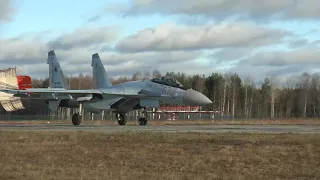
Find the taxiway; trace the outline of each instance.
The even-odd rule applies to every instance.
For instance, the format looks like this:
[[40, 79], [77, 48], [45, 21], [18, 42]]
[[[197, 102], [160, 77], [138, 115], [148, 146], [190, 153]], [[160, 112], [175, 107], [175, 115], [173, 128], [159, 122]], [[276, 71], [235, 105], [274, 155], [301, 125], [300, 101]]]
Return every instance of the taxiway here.
[[320, 126], [316, 125], [162, 125], [146, 125], [148, 126], [130, 125], [123, 126], [115, 125], [85, 125], [75, 126], [67, 124], [0, 124], [0, 130], [14, 130], [49, 131], [80, 131], [99, 132], [115, 132], [138, 131], [144, 131], [167, 132], [205, 132], [209, 133], [228, 132], [248, 132], [271, 133], [320, 133]]

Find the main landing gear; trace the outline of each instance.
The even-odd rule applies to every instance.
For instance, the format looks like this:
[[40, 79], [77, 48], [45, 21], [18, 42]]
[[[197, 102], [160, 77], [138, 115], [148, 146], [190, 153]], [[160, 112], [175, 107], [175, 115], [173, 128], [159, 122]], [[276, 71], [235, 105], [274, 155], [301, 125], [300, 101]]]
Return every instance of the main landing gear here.
[[[82, 114], [82, 105], [80, 102], [79, 110], [80, 111], [74, 114], [73, 114], [72, 118], [72, 122], [74, 126], [79, 126], [81, 124]], [[116, 118], [119, 125], [126, 125], [127, 121], [126, 115], [123, 113], [118, 113], [120, 112], [116, 113]], [[142, 108], [143, 116], [144, 117], [139, 118], [138, 123], [140, 125], [147, 125], [147, 113], [146, 108]]]
[[80, 125], [82, 117], [81, 115], [82, 113], [82, 103], [80, 103], [79, 108], [79, 112], [78, 112], [74, 114], [73, 113], [72, 120], [73, 125], [78, 126]]
[[140, 125], [147, 125], [147, 112], [145, 107], [142, 108], [143, 110], [142, 109], [143, 117], [139, 118], [138, 123]]
[[119, 125], [126, 125], [127, 121], [126, 115], [121, 113], [116, 113], [116, 118]]

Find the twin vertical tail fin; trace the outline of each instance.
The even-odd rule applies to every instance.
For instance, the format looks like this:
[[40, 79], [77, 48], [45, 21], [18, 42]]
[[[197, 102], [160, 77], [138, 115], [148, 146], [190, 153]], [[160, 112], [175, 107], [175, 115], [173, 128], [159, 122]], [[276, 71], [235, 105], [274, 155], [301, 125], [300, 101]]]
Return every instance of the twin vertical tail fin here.
[[103, 65], [98, 53], [96, 53], [92, 55], [92, 64], [91, 62], [93, 77], [93, 85], [98, 89], [102, 88], [106, 88], [112, 86], [112, 85], [109, 80], [107, 73]]
[[69, 87], [65, 80], [65, 77], [62, 70], [60, 66], [60, 64], [55, 54], [54, 50], [48, 52], [48, 57], [47, 64], [49, 64], [49, 88], [60, 88], [69, 89]]
[[[66, 82], [65, 77], [61, 68], [58, 60], [54, 51], [54, 50], [48, 52], [48, 57], [47, 64], [49, 64], [49, 88], [60, 88], [69, 89], [69, 87], [67, 83]], [[93, 83], [95, 87], [95, 88], [99, 89], [100, 88], [106, 88], [112, 86], [111, 82], [109, 80], [108, 75], [103, 65], [98, 53], [96, 53], [92, 55], [92, 62], [91, 64], [93, 72]]]

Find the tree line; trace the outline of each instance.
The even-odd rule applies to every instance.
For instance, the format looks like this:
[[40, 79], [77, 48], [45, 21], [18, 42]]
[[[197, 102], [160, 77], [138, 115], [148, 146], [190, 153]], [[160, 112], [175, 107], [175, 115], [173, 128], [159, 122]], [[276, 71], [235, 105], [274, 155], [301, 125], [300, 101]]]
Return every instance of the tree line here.
[[[317, 73], [311, 74], [305, 72], [298, 76], [288, 78], [285, 83], [281, 82], [275, 78], [266, 78], [260, 83], [256, 83], [254, 77], [248, 77], [242, 78], [236, 73], [223, 74], [219, 73], [213, 73], [208, 76], [196, 74], [197, 75], [189, 75], [179, 72], [168, 72], [165, 74], [175, 78], [188, 88], [192, 88], [203, 93], [211, 99], [213, 104], [202, 107], [202, 110], [208, 110], [219, 111], [221, 116], [233, 118], [295, 118], [318, 117], [320, 113], [320, 93], [319, 95], [320, 74]], [[73, 77], [67, 77], [66, 79], [71, 89], [88, 89], [93, 88], [92, 83], [92, 76], [80, 74], [79, 76]], [[124, 82], [162, 76], [160, 72], [156, 70], [151, 73], [149, 72], [144, 73], [138, 72], [134, 73], [131, 78], [126, 77], [112, 78], [109, 80], [114, 84], [118, 84]], [[48, 78], [42, 79], [33, 79], [32, 82], [33, 87], [38, 88], [48, 87]]]

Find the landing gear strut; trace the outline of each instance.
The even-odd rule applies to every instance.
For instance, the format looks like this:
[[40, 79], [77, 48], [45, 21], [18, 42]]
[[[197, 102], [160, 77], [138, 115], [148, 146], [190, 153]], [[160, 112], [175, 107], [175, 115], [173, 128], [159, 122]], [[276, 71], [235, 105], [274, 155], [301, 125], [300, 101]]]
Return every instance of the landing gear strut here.
[[139, 118], [138, 123], [140, 125], [147, 125], [147, 112], [145, 107], [141, 109], [144, 109], [142, 110], [143, 116], [144, 117]]
[[116, 118], [117, 120], [119, 125], [126, 125], [127, 121], [126, 116], [125, 114], [118, 113], [116, 114]]
[[74, 114], [73, 113], [72, 120], [73, 125], [78, 126], [80, 125], [82, 117], [81, 115], [82, 113], [82, 103], [80, 103], [79, 108], [79, 112]]

